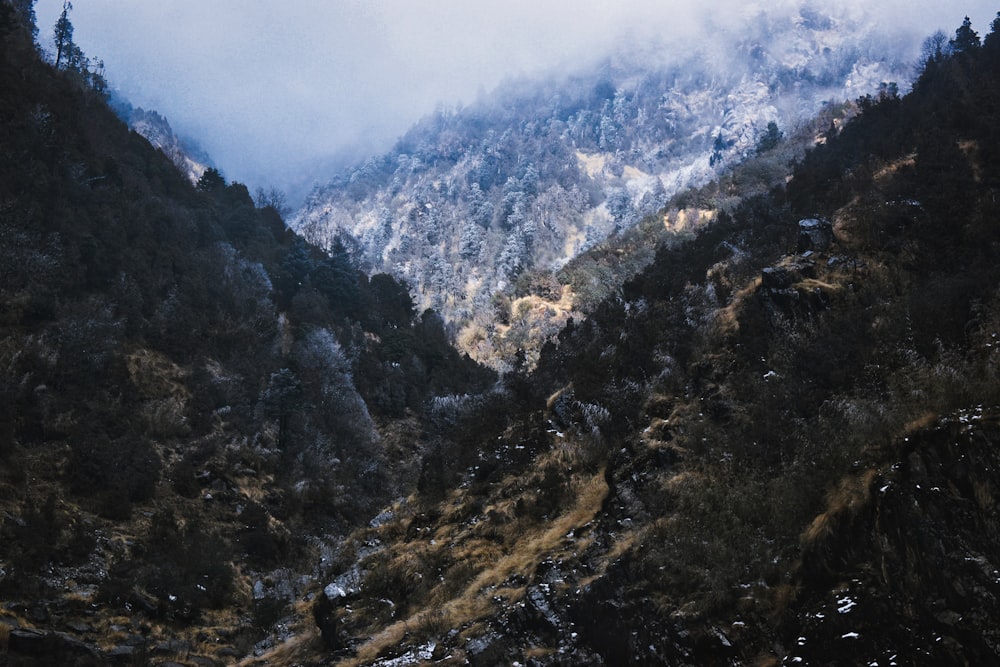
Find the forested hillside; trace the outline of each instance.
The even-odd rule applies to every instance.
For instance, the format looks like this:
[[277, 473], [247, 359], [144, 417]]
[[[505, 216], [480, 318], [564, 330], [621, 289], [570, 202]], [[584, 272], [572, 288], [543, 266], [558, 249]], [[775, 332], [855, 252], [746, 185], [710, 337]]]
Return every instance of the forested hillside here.
[[495, 409], [507, 416], [487, 428], [457, 419], [455, 432], [480, 445], [476, 457], [452, 449], [440, 458], [461, 463], [381, 522], [354, 535], [328, 570], [328, 584], [314, 611], [328, 651], [323, 664], [670, 664], [987, 664], [1000, 660], [997, 501], [1000, 302], [997, 109], [1000, 15], [983, 45], [967, 23], [926, 62], [911, 94], [862, 98], [859, 117], [830, 134], [795, 167], [787, 185], [745, 200], [686, 243], [662, 248], [649, 268], [544, 349], [536, 372], [508, 382], [511, 391]]
[[[847, 116], [827, 108], [793, 140], [813, 146], [778, 176], [777, 146], [755, 139], [766, 177], [735, 169], [672, 200], [679, 209], [704, 210], [702, 223], [662, 243], [632, 279], [609, 278], [611, 294], [551, 336], [531, 360], [516, 354], [500, 378], [454, 350], [444, 318], [416, 307], [407, 286], [386, 274], [359, 271], [365, 248], [346, 237], [322, 252], [288, 229], [276, 210], [211, 168], [194, 184], [163, 154], [116, 118], [80, 52], [68, 64], [42, 62], [33, 40], [29, 2], [2, 0], [0, 15], [0, 665], [418, 665], [992, 664], [1000, 661], [1000, 528], [997, 523], [1000, 422], [1000, 158], [1000, 13], [983, 41], [968, 21], [929, 51], [909, 95], [889, 86], [858, 99]], [[517, 236], [507, 221], [538, 199], [512, 197], [509, 212], [498, 198], [484, 235]], [[445, 198], [412, 209], [417, 226], [447, 245], [454, 230], [427, 225]], [[497, 198], [512, 178], [524, 186], [526, 169], [493, 184]], [[614, 272], [613, 249], [593, 256]], [[532, 278], [555, 294], [565, 285]]]
[[288, 230], [275, 209], [255, 207], [246, 187], [209, 168], [195, 186], [166, 157], [118, 119], [81, 65], [42, 63], [20, 3], [0, 5], [0, 562], [0, 664], [145, 664], [154, 656], [242, 656], [267, 635], [296, 600], [313, 568], [340, 535], [368, 521], [387, 501], [410, 492], [417, 484], [428, 405], [434, 396], [491, 390], [496, 376], [457, 354], [447, 341], [438, 315], [417, 312], [407, 290], [388, 275], [363, 275], [343, 252], [323, 253]]
[[195, 184], [211, 164], [211, 160], [204, 152], [176, 135], [166, 118], [154, 111], [138, 108], [113, 93], [109, 100], [110, 106], [128, 126], [150, 142], [153, 146], [161, 151]]
[[[393, 274], [409, 284], [419, 304], [439, 310], [452, 327], [458, 348], [497, 368], [511, 368], [520, 350], [534, 364], [541, 343], [608, 295], [600, 261], [578, 264], [573, 272], [559, 271], [574, 257], [656, 213], [657, 238], [684, 233], [708, 220], [708, 212], [695, 210], [664, 217], [658, 213], [679, 191], [708, 183], [738, 161], [774, 150], [784, 136], [797, 134], [830, 102], [823, 131], [843, 110], [835, 105], [877, 90], [881, 83], [910, 81], [913, 64], [899, 55], [907, 50], [890, 42], [894, 31], [842, 10], [808, 5], [794, 12], [782, 6], [753, 15], [734, 28], [719, 27], [705, 36], [648, 47], [641, 45], [576, 74], [557, 74], [544, 81], [513, 82], [462, 109], [444, 110], [417, 124], [389, 153], [373, 158], [315, 190], [291, 224], [307, 238], [327, 248], [339, 238], [364, 267]], [[788, 162], [817, 137], [814, 131], [799, 137], [792, 150], [778, 152], [770, 163], [762, 160], [751, 181], [782, 178]], [[646, 265], [651, 251], [621, 265], [622, 271]]]

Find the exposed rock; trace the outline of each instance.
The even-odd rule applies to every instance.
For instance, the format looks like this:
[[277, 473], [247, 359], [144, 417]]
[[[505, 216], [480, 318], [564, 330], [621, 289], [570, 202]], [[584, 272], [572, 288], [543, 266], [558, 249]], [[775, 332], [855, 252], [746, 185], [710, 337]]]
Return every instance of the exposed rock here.
[[173, 639], [160, 643], [155, 646], [153, 650], [154, 654], [165, 655], [184, 653], [190, 651], [192, 647], [191, 643], [185, 640], [177, 639]]
[[135, 646], [123, 645], [114, 648], [106, 652], [105, 656], [109, 664], [133, 664], [140, 656], [141, 650]]
[[12, 656], [12, 664], [23, 664], [20, 659], [28, 659], [35, 662], [27, 664], [38, 664], [59, 665], [69, 667], [99, 665], [107, 663], [97, 649], [71, 636], [61, 633], [22, 628], [17, 628], [10, 631], [7, 649], [8, 657]]
[[76, 621], [70, 621], [65, 625], [71, 630], [79, 634], [83, 634], [90, 633], [94, 631], [93, 627], [88, 624], [84, 622]]
[[[821, 662], [832, 654], [851, 664], [891, 663], [904, 664], [995, 664], [1000, 657], [1000, 634], [994, 620], [1000, 612], [1000, 529], [980, 508], [995, 506], [999, 498], [989, 472], [1000, 468], [1000, 426], [977, 410], [972, 417], [960, 414], [907, 438], [908, 451], [882, 475], [861, 479], [854, 507], [833, 508], [817, 519], [825, 526], [823, 534], [805, 542], [801, 575], [808, 591], [797, 615], [788, 657]], [[828, 582], [846, 582], [830, 590]]]
[[764, 268], [761, 273], [761, 289], [782, 289], [787, 288], [804, 279], [815, 277], [815, 264], [810, 260], [801, 260], [784, 263], [780, 265]]
[[222, 664], [219, 661], [206, 656], [189, 656], [186, 661], [191, 665], [194, 665], [198, 667], [218, 667]]
[[830, 246], [834, 239], [833, 227], [831, 223], [825, 220], [817, 219], [804, 219], [799, 221], [798, 226], [799, 230], [798, 239], [798, 252], [802, 253], [810, 251], [816, 252], [825, 250]]
[[474, 667], [485, 667], [504, 663], [503, 657], [504, 655], [503, 643], [498, 636], [491, 634], [470, 638], [465, 647], [469, 662]]

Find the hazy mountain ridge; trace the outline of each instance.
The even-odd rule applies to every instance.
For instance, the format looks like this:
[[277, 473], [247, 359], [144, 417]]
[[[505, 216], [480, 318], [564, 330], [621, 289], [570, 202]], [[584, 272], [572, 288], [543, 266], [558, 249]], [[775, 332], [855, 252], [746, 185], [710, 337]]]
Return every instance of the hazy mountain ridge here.
[[[1000, 16], [982, 46], [962, 25], [949, 48], [931, 54], [909, 96], [888, 88], [858, 101], [856, 118], [810, 133], [822, 139], [772, 186], [740, 196], [737, 170], [676, 200], [727, 197], [710, 223], [658, 247], [648, 266], [542, 348], [532, 373], [525, 365], [499, 379], [449, 348], [444, 321], [432, 311], [418, 313], [406, 288], [386, 274], [360, 274], [342, 244], [322, 253], [288, 230], [273, 207], [256, 207], [245, 187], [209, 170], [194, 189], [162, 154], [117, 120], [77, 73], [56, 70], [38, 59], [29, 35], [3, 0], [0, 9], [0, 531], [0, 665], [197, 664], [343, 665], [818, 664], [990, 664], [1000, 659], [997, 600], [1000, 409], [1000, 118]], [[524, 168], [501, 216], [514, 221], [534, 179]], [[562, 285], [532, 277], [555, 297]], [[415, 218], [433, 218], [434, 206], [413, 209]]]
[[195, 185], [210, 165], [208, 157], [203, 154], [199, 154], [192, 150], [174, 134], [168, 122], [161, 116], [154, 111], [146, 111], [137, 107], [127, 120], [130, 127], [167, 155], [171, 160], [188, 178]]
[[[419, 303], [437, 308], [456, 329], [460, 348], [489, 363], [509, 364], [518, 348], [538, 348], [510, 330], [510, 320], [517, 320], [518, 281], [533, 283], [533, 271], [551, 276], [577, 254], [659, 210], [677, 191], [707, 183], [729, 165], [753, 154], [771, 122], [787, 134], [815, 115], [826, 101], [852, 100], [888, 81], [907, 82], [913, 69], [884, 38], [856, 17], [832, 17], [807, 8], [794, 15], [759, 13], [738, 32], [721, 30], [705, 41], [646, 48], [609, 60], [593, 73], [504, 86], [485, 99], [458, 111], [445, 111], [416, 125], [389, 154], [374, 158], [315, 191], [290, 223], [309, 239], [325, 247], [341, 236], [368, 268], [387, 271], [409, 283]], [[521, 307], [552, 313], [531, 335], [544, 341], [580, 306], [550, 278], [547, 296], [530, 287], [526, 291], [542, 298]]]

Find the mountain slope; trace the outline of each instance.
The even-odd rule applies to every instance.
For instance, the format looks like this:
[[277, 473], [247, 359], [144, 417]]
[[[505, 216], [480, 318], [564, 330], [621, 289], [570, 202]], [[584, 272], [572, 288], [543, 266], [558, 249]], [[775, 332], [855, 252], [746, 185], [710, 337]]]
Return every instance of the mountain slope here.
[[671, 664], [890, 663], [928, 665], [996, 662], [998, 373], [996, 337], [1000, 331], [998, 99], [1000, 39], [995, 28], [981, 46], [957, 39], [950, 53], [934, 54], [906, 98], [888, 88], [859, 102], [857, 118], [833, 127], [774, 190], [730, 201], [711, 224], [658, 250], [647, 268], [544, 346], [536, 364], [497, 378], [453, 351], [441, 316], [417, 312], [406, 288], [387, 275], [360, 274], [342, 245], [321, 253], [287, 230], [274, 209], [256, 209], [245, 188], [209, 170], [194, 189], [161, 152], [123, 126], [84, 80], [38, 61], [28, 31], [0, 2], [0, 592], [0, 664], [17, 664]]
[[443, 486], [429, 486], [350, 539], [329, 566], [326, 587], [313, 610], [329, 653], [308, 658], [322, 664], [968, 664], [997, 662], [997, 611], [996, 445], [1000, 388], [996, 342], [1000, 310], [997, 109], [1000, 38], [995, 30], [978, 46], [930, 59], [910, 95], [862, 99], [859, 116], [806, 156], [785, 188], [748, 199], [686, 243], [661, 249], [651, 266], [584, 321], [564, 330], [529, 376], [508, 376], [505, 400], [493, 405], [506, 419], [482, 423], [483, 407], [454, 419]]
[[[897, 60], [884, 35], [872, 36], [879, 28], [858, 18], [818, 12], [809, 6], [796, 12], [766, 11], [742, 23], [739, 31], [721, 28], [699, 42], [663, 45], [617, 57], [587, 73], [508, 85], [465, 109], [437, 114], [416, 125], [389, 154], [374, 158], [316, 190], [290, 224], [307, 238], [325, 247], [340, 237], [366, 265], [407, 281], [420, 304], [437, 308], [455, 329], [460, 348], [485, 362], [508, 368], [519, 349], [529, 351], [532, 364], [543, 341], [556, 333], [588, 300], [555, 272], [576, 255], [661, 209], [678, 191], [707, 183], [728, 166], [769, 147], [820, 111], [827, 102], [854, 99], [888, 81], [908, 81], [911, 65]], [[870, 45], [887, 45], [882, 53]]]
[[111, 106], [125, 123], [166, 155], [175, 165], [195, 186], [211, 162], [204, 152], [193, 147], [187, 142], [180, 139], [174, 132], [167, 120], [156, 112], [134, 107], [125, 100], [113, 97], [110, 102]]
[[417, 484], [422, 434], [434, 432], [424, 413], [432, 397], [490, 390], [496, 377], [456, 353], [447, 343], [440, 318], [430, 311], [418, 315], [406, 290], [387, 275], [362, 275], [343, 253], [326, 254], [291, 233], [273, 208], [256, 208], [245, 187], [209, 170], [195, 188], [165, 155], [123, 124], [79, 72], [56, 69], [38, 59], [28, 26], [5, 0], [0, 9], [0, 395], [0, 664], [85, 665], [173, 661], [231, 661], [274, 639], [310, 577], [318, 554], [329, 551], [341, 535], [364, 523], [392, 498], [409, 493]]

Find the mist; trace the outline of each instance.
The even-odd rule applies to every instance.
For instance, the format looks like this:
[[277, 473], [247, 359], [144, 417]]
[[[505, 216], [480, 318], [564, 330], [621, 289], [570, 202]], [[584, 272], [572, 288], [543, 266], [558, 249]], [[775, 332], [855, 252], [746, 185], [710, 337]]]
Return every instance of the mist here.
[[[74, 40], [89, 57], [103, 59], [109, 84], [133, 104], [165, 115], [178, 134], [198, 142], [230, 181], [285, 190], [295, 204], [313, 183], [328, 180], [331, 170], [369, 154], [384, 151], [417, 120], [440, 106], [453, 107], [471, 103], [504, 80], [557, 71], [579, 70], [624, 46], [630, 48], [654, 40], [668, 48], [694, 49], [707, 35], [734, 28], [754, 14], [759, 3], [716, 0], [693, 3], [674, 0], [565, 0], [474, 3], [458, 0], [340, 0], [333, 2], [290, 0], [246, 3], [233, 0], [174, 0], [153, 3], [140, 0], [77, 0], [70, 15], [75, 29]], [[967, 13], [980, 35], [986, 34], [998, 7], [984, 0], [943, 5], [890, 0], [873, 9], [858, 0], [833, 8], [817, 4], [824, 11], [859, 16], [885, 27], [885, 34], [916, 54], [923, 38], [940, 28], [951, 35]], [[61, 0], [39, 0], [36, 7], [41, 46], [51, 49], [52, 28], [62, 7]], [[791, 0], [767, 1], [769, 11], [789, 11], [805, 3]]]

